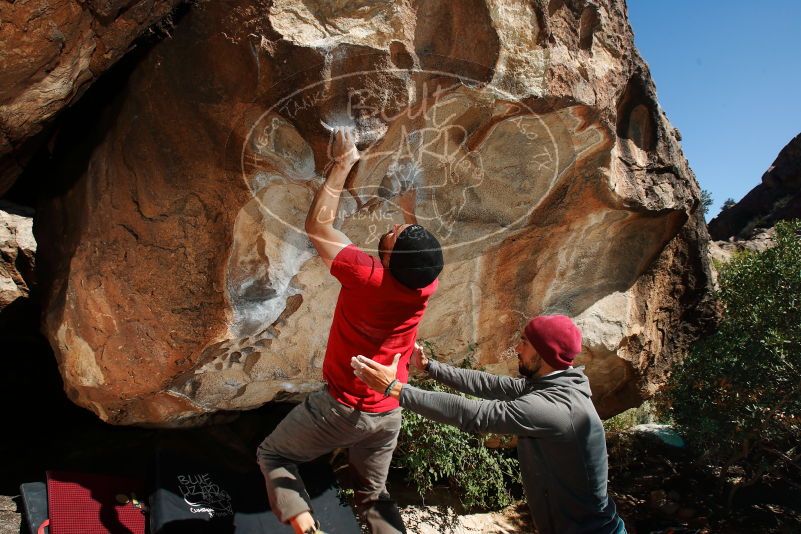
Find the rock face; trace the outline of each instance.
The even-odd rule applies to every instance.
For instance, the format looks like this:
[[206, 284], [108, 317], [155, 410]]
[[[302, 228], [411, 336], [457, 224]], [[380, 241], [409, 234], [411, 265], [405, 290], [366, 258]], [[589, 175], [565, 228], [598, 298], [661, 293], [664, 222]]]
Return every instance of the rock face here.
[[[714, 260], [723, 263], [728, 262], [736, 254], [745, 251], [762, 252], [774, 246], [775, 244], [775, 228], [773, 227], [767, 229], [755, 230], [754, 235], [749, 239], [733, 239], [725, 241], [710, 241], [709, 248], [710, 257]], [[715, 274], [714, 264], [713, 266], [713, 274]]]
[[4, 193], [13, 183], [32, 154], [25, 142], [40, 131], [45, 123], [63, 108], [74, 102], [97, 77], [129, 50], [131, 45], [148, 27], [168, 14], [181, 0], [29, 0], [0, 3], [0, 128], [0, 194]]
[[0, 312], [18, 299], [29, 297], [30, 287], [33, 283], [36, 245], [33, 235], [33, 214], [17, 207], [0, 202]]
[[763, 175], [760, 183], [735, 205], [723, 211], [709, 222], [709, 233], [714, 240], [727, 240], [731, 238], [750, 239], [755, 229], [763, 229], [773, 227], [778, 220], [801, 218], [801, 134], [799, 134], [782, 149], [774, 162]]
[[[704, 325], [708, 309], [703, 299], [709, 284], [705, 226], [698, 209], [699, 190], [672, 129], [658, 107], [647, 67], [634, 49], [624, 2], [418, 1], [413, 2], [276, 0], [272, 4], [234, 0], [200, 3], [135, 67], [76, 180], [45, 205], [37, 231], [47, 298], [44, 328], [55, 350], [70, 398], [111, 423], [177, 425], [213, 411], [248, 409], [273, 399], [319, 388], [327, 334], [339, 287], [301, 232], [308, 205], [330, 162], [326, 126], [354, 125], [364, 157], [349, 178], [338, 223], [353, 241], [372, 253], [385, 226], [402, 220], [398, 202], [415, 191], [417, 219], [441, 238], [447, 264], [420, 330], [442, 359], [459, 360], [471, 351], [479, 363], [497, 372], [516, 370], [513, 348], [520, 328], [530, 314], [562, 312], [575, 317], [585, 333], [583, 355], [600, 414], [608, 416], [638, 404], [658, 386], [672, 359], [682, 354]], [[77, 142], [72, 135], [60, 135], [61, 143]]]

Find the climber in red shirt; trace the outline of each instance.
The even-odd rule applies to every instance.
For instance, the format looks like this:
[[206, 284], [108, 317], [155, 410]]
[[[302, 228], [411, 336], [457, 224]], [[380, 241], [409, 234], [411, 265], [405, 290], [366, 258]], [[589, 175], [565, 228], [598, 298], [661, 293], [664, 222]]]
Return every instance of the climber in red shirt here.
[[401, 518], [384, 485], [400, 428], [401, 414], [397, 400], [379, 392], [375, 392], [354, 377], [350, 364], [352, 354], [368, 355], [379, 363], [390, 364], [396, 352], [401, 354], [398, 378], [405, 382], [418, 328], [429, 299], [438, 286], [437, 278], [443, 266], [442, 250], [436, 238], [416, 222], [413, 208], [407, 208], [414, 193], [407, 193], [401, 201], [405, 224], [396, 224], [379, 240], [379, 258], [366, 254], [333, 225], [347, 176], [360, 157], [351, 130], [335, 129], [333, 136], [332, 155], [335, 162], [313, 200], [306, 220], [305, 229], [322, 260], [341, 284], [330, 332], [323, 367], [326, 388], [309, 396], [303, 403], [295, 407], [258, 448], [258, 461], [265, 478], [272, 509], [281, 521], [291, 524], [297, 534], [322, 532], [311, 514], [311, 504], [297, 470], [297, 463], [309, 461], [338, 448], [347, 448], [355, 482], [356, 503], [361, 517], [375, 534], [405, 532]]

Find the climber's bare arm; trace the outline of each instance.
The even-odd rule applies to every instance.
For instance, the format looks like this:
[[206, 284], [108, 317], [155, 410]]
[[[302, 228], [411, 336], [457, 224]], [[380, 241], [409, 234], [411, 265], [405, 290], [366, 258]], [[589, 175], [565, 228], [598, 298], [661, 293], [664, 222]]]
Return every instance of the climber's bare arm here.
[[352, 168], [359, 159], [359, 153], [355, 146], [353, 130], [340, 128], [333, 131], [332, 157], [336, 161], [328, 174], [324, 183], [318, 190], [311, 204], [305, 223], [305, 229], [313, 245], [329, 269], [334, 258], [342, 249], [351, 243], [350, 239], [334, 226], [341, 195], [346, 179]]
[[398, 199], [398, 204], [402, 211], [405, 224], [417, 224], [416, 211], [417, 189], [412, 188], [400, 195]]

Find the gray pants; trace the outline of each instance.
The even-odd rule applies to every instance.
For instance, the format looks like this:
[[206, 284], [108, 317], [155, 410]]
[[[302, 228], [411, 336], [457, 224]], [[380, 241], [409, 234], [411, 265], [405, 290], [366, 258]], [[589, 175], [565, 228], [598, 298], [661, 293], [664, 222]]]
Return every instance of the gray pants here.
[[339, 403], [324, 390], [310, 394], [306, 400], [292, 410], [258, 448], [257, 459], [265, 479], [272, 510], [284, 524], [301, 512], [311, 511], [311, 503], [297, 469], [297, 464], [315, 459], [337, 448], [348, 448], [350, 468], [354, 475], [356, 504], [361, 518], [368, 523], [373, 534], [405, 532], [400, 516], [386, 489], [386, 480], [393, 452], [396, 446], [401, 423], [401, 408], [383, 413], [362, 412]]

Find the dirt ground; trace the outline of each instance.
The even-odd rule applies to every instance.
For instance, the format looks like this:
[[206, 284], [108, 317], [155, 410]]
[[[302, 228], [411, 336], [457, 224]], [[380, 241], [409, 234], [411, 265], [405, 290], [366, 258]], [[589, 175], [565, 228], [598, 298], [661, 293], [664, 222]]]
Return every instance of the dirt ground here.
[[[782, 479], [740, 490], [736, 495], [730, 510], [725, 505], [728, 492], [722, 493], [716, 471], [701, 462], [687, 450], [668, 446], [652, 435], [626, 431], [607, 433], [610, 471], [609, 489], [630, 534], [801, 534], [801, 489]], [[398, 493], [404, 519], [410, 531], [421, 534], [502, 534], [535, 532], [524, 500], [497, 512], [478, 514], [462, 514], [457, 503], [444, 487], [425, 506], [410, 488]]]
[[607, 433], [610, 471], [610, 493], [616, 501], [620, 515], [624, 518], [629, 532], [637, 534], [666, 533], [726, 534], [801, 533], [801, 490], [786, 479], [779, 479], [739, 490], [735, 495], [731, 508], [726, 507], [728, 491], [722, 488], [714, 468], [705, 464], [688, 450], [668, 446], [653, 436], [637, 433]]

